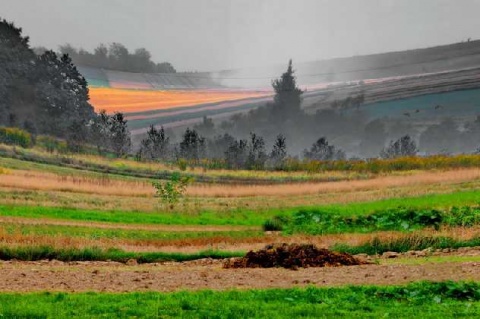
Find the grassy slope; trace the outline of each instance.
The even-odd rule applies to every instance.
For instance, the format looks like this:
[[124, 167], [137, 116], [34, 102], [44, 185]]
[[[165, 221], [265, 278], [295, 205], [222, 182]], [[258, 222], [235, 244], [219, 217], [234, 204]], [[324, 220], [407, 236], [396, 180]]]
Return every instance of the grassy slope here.
[[0, 294], [0, 317], [5, 318], [131, 318], [135, 317], [154, 318], [306, 318], [363, 318], [367, 317], [408, 318], [439, 318], [478, 317], [480, 313], [480, 302], [479, 285], [474, 283], [431, 283], [423, 282], [396, 287], [378, 287], [374, 286], [334, 288], [322, 288], [257, 290], [216, 292], [211, 291], [162, 293], [149, 292], [145, 293], [112, 294], [84, 293], [75, 294], [55, 293], [13, 294]]
[[0, 206], [0, 216], [13, 216], [33, 218], [48, 218], [105, 222], [135, 224], [167, 224], [190, 225], [236, 225], [257, 226], [262, 225], [264, 221], [277, 215], [289, 215], [301, 209], [319, 208], [323, 211], [349, 216], [367, 214], [377, 211], [400, 207], [415, 208], [448, 208], [452, 206], [480, 205], [480, 192], [472, 191], [444, 194], [383, 200], [379, 201], [338, 205], [329, 205], [314, 207], [301, 207], [293, 209], [254, 211], [242, 209], [229, 212], [217, 212], [207, 211], [186, 214], [178, 211], [151, 213], [120, 211], [102, 211], [61, 208], [25, 206]]
[[264, 232], [247, 230], [245, 231], [188, 231], [184, 232], [180, 231], [163, 231], [131, 229], [111, 229], [97, 228], [93, 225], [89, 227], [75, 226], [45, 225], [26, 225], [7, 223], [5, 224], [0, 224], [0, 232], [11, 234], [32, 235], [59, 236], [77, 237], [89, 239], [98, 239], [102, 238], [115, 239], [134, 239], [139, 241], [144, 240], [162, 240], [206, 238], [221, 236], [232, 238], [241, 238], [262, 236]]

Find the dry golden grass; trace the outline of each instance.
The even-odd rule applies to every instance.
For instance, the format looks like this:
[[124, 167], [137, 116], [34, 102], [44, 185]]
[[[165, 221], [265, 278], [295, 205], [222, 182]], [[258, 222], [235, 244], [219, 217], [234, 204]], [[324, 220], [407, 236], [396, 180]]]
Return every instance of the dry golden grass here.
[[8, 174], [4, 174], [0, 180], [0, 187], [15, 189], [70, 192], [92, 194], [127, 196], [137, 197], [140, 196], [154, 196], [154, 190], [151, 184], [140, 180], [129, 180], [111, 179], [107, 177], [95, 177], [68, 175], [59, 175], [51, 173], [32, 171], [14, 170]]
[[84, 227], [99, 229], [131, 230], [140, 230], [164, 232], [207, 232], [232, 231], [261, 230], [261, 226], [244, 226], [222, 225], [159, 225], [137, 224], [108, 223], [85, 221], [67, 220], [63, 220], [44, 218], [26, 218], [20, 217], [0, 216], [0, 228], [2, 224], [32, 225], [49, 226], [61, 226]]
[[[448, 184], [480, 180], [480, 169], [475, 168], [444, 171], [417, 171], [406, 174], [379, 176], [365, 180], [278, 184], [266, 185], [194, 184], [189, 186], [186, 193], [188, 197], [209, 198], [275, 197], [303, 196], [339, 193], [349, 193], [384, 189], [398, 187]], [[97, 177], [66, 175], [59, 175], [46, 172], [14, 170], [8, 174], [4, 174], [0, 180], [0, 187], [13, 189], [66, 192], [132, 197], [152, 197], [155, 193], [151, 183], [143, 180], [137, 179], [124, 180], [105, 177]]]
[[[188, 196], [180, 203], [174, 209], [187, 213], [194, 213], [204, 210], [213, 210], [221, 212], [227, 212], [239, 209], [259, 210], [277, 208], [288, 208], [292, 207], [360, 202], [373, 201], [394, 198], [410, 197], [434, 194], [442, 194], [465, 190], [471, 191], [480, 188], [480, 180], [476, 178], [472, 180], [467, 176], [465, 181], [446, 179], [444, 181], [430, 184], [419, 183], [407, 184], [403, 183], [403, 186], [394, 186], [379, 188], [370, 188], [348, 189], [328, 191], [306, 195], [278, 195], [264, 196], [226, 197]], [[4, 187], [0, 187], [0, 204], [23, 205], [33, 205], [61, 207], [69, 207], [81, 209], [114, 210], [127, 210], [151, 212], [169, 209], [153, 196], [142, 197], [109, 195], [103, 194], [53, 190], [36, 190]], [[230, 186], [232, 190], [236, 187]]]
[[339, 243], [355, 246], [370, 242], [375, 238], [385, 241], [390, 241], [408, 236], [410, 239], [412, 235], [425, 236], [441, 236], [450, 237], [457, 240], [468, 240], [480, 236], [480, 226], [468, 228], [459, 227], [453, 228], [444, 228], [439, 231], [428, 229], [421, 230], [409, 233], [394, 231], [377, 232], [366, 234], [334, 234], [314, 236], [310, 235], [297, 235], [287, 236], [277, 233], [270, 233], [263, 236], [240, 238], [232, 238], [228, 236], [216, 236], [205, 238], [144, 240], [99, 238], [95, 239], [57, 235], [25, 235], [20, 232], [9, 233], [0, 228], [0, 246], [14, 247], [21, 246], [51, 246], [57, 248], [75, 248], [98, 247], [107, 249], [114, 248], [137, 252], [151, 252], [155, 251], [191, 253], [211, 249], [229, 251], [245, 251], [263, 248], [266, 244], [277, 243], [309, 243], [326, 248]]
[[363, 191], [396, 187], [423, 185], [445, 183], [452, 183], [476, 180], [480, 178], [480, 169], [475, 168], [473, 169], [463, 169], [447, 171], [426, 171], [410, 172], [410, 174], [380, 176], [365, 180], [340, 181], [308, 183], [297, 183], [273, 185], [200, 185], [189, 187], [187, 194], [192, 196], [207, 197], [241, 197], [264, 196], [288, 196], [307, 195], [329, 193]]

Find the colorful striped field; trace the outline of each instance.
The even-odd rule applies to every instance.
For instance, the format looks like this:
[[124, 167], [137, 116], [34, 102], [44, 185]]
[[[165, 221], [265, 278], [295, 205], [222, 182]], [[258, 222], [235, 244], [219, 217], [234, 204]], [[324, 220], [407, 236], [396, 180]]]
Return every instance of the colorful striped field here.
[[138, 113], [152, 111], [165, 110], [207, 104], [270, 96], [272, 94], [267, 92], [251, 91], [219, 90], [165, 90], [161, 91], [151, 90], [134, 90], [103, 88], [98, 88], [92, 87], [90, 91], [91, 102], [96, 111], [105, 110], [109, 113], [117, 112], [130, 113]]

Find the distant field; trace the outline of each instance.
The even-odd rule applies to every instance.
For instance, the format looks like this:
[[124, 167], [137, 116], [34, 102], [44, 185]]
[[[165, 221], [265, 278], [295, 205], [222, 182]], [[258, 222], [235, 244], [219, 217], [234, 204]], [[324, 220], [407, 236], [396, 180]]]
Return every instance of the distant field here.
[[96, 111], [105, 110], [109, 113], [117, 112], [130, 113], [135, 113], [179, 108], [204, 104], [238, 100], [250, 98], [269, 96], [269, 93], [254, 91], [242, 91], [230, 90], [226, 91], [220, 90], [166, 90], [162, 91], [158, 90], [135, 90], [104, 88], [100, 88], [92, 87], [90, 91], [91, 102]]
[[473, 119], [479, 114], [480, 106], [480, 89], [474, 89], [472, 90], [463, 90], [451, 92], [423, 95], [409, 98], [376, 103], [364, 105], [360, 108], [368, 116], [372, 118], [392, 117], [416, 120], [429, 120], [436, 117], [469, 117]]

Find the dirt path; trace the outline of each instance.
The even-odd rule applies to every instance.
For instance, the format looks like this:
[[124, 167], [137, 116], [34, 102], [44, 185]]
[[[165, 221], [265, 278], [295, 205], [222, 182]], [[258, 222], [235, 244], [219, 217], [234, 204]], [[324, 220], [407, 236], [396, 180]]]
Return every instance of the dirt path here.
[[286, 288], [313, 285], [321, 287], [328, 286], [372, 284], [385, 285], [402, 284], [422, 280], [442, 281], [447, 280], [480, 280], [480, 262], [458, 262], [430, 263], [418, 265], [398, 264], [365, 265], [334, 268], [311, 268], [295, 271], [283, 269], [222, 269], [222, 261], [200, 260], [192, 262], [139, 265], [131, 266], [109, 262], [84, 262], [64, 263], [56, 261], [48, 262], [0, 262], [0, 292], [64, 291], [68, 292], [91, 291], [125, 292], [130, 291], [167, 291], [207, 289], [221, 290], [228, 289], [269, 288]]

